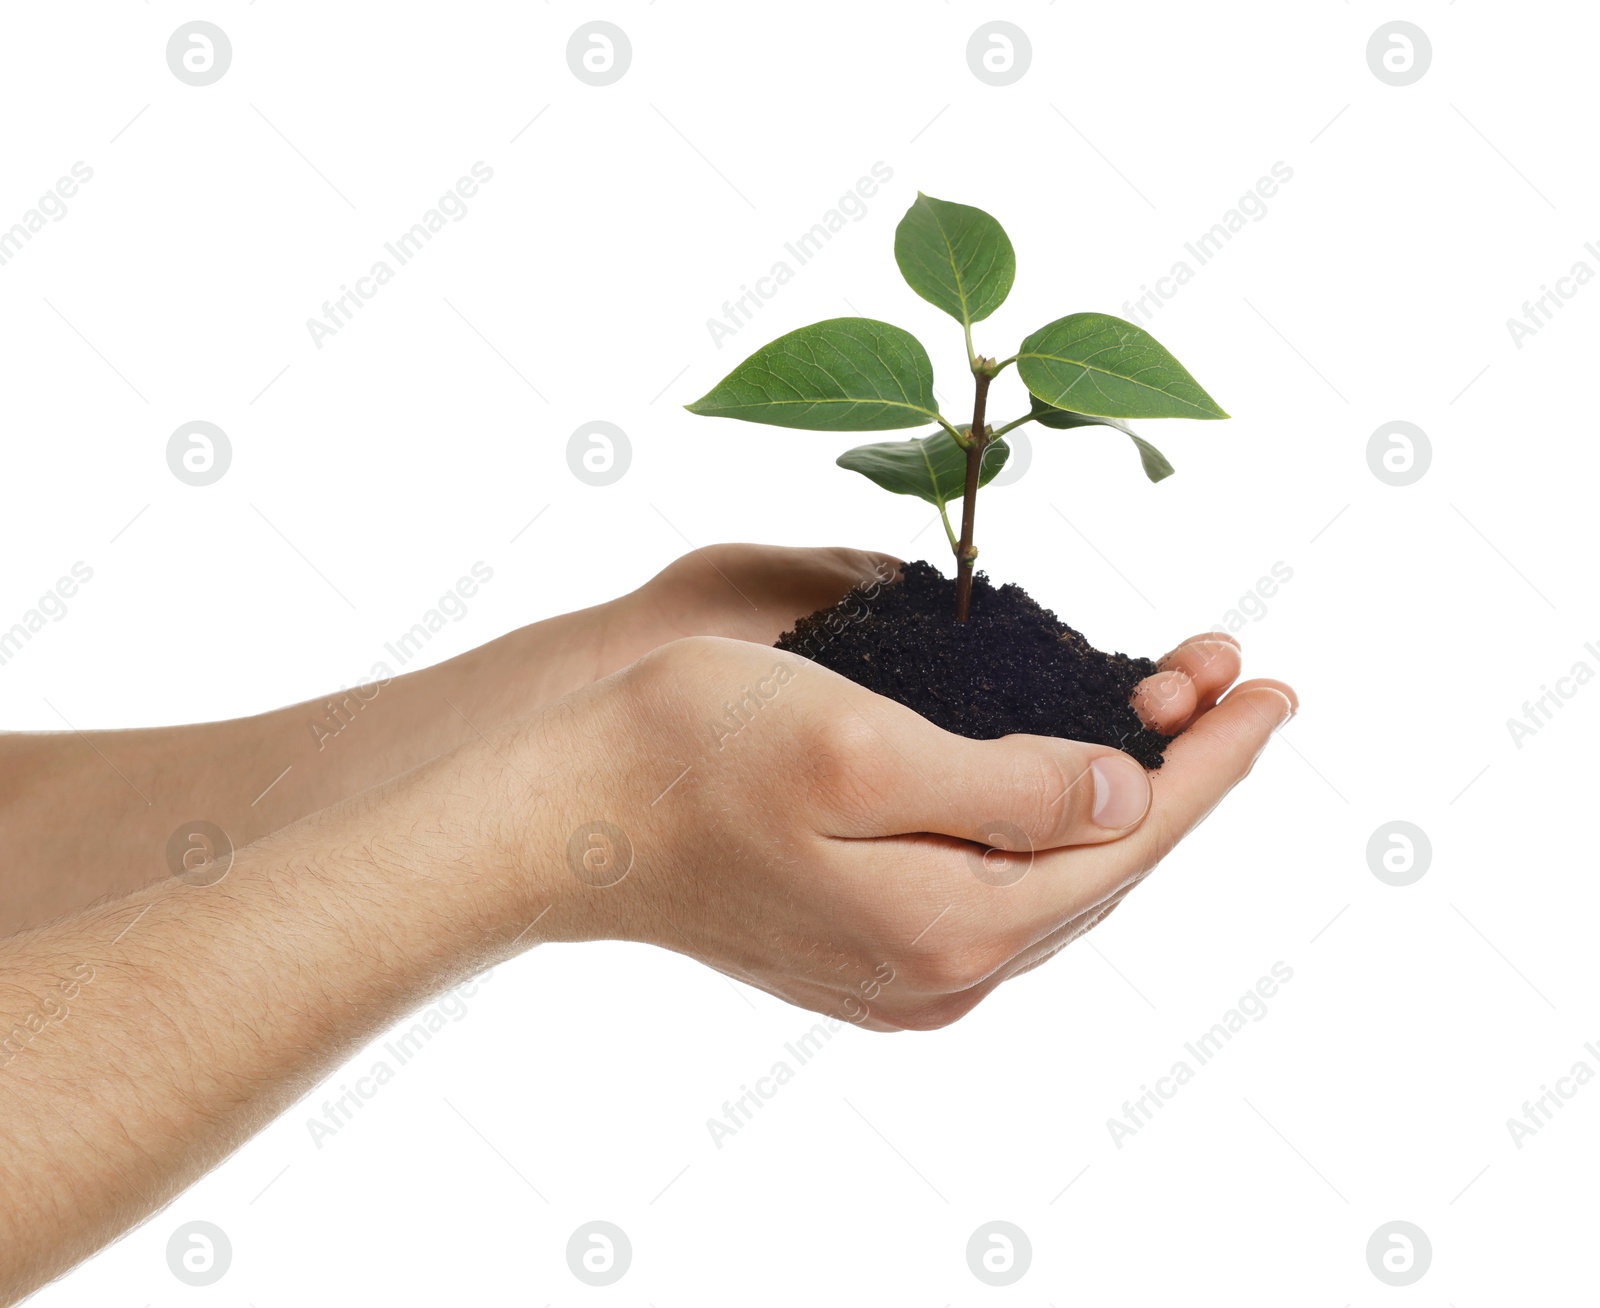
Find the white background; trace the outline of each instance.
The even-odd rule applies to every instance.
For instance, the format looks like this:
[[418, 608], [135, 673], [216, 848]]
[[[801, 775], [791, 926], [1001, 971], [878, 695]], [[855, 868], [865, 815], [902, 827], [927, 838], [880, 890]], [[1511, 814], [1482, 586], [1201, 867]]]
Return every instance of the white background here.
[[[900, 282], [892, 229], [918, 189], [997, 214], [1018, 248], [1018, 284], [976, 343], [999, 357], [1042, 322], [1082, 308], [1118, 313], [1280, 160], [1295, 176], [1150, 325], [1234, 417], [1232, 422], [1146, 424], [1179, 473], [1152, 487], [1113, 432], [1038, 432], [1026, 476], [986, 495], [983, 565], [1026, 587], [1103, 646], [1153, 654], [1225, 617], [1278, 561], [1294, 575], [1243, 629], [1247, 672], [1291, 679], [1304, 706], [1247, 782], [1102, 930], [942, 1033], [881, 1037], [846, 1029], [720, 1151], [704, 1125], [811, 1025], [807, 1016], [673, 955], [627, 945], [544, 949], [499, 969], [441, 1035], [320, 1150], [306, 1128], [327, 1092], [294, 1109], [152, 1221], [38, 1297], [39, 1304], [533, 1303], [1011, 1303], [1494, 1304], [1592, 1295], [1592, 1154], [1600, 1136], [1600, 1087], [1587, 1086], [1519, 1150], [1505, 1125], [1597, 1040], [1594, 858], [1582, 836], [1599, 688], [1586, 687], [1519, 749], [1505, 723], [1581, 659], [1594, 668], [1591, 381], [1600, 289], [1584, 288], [1519, 350], [1505, 324], [1600, 238], [1590, 135], [1596, 16], [1575, 5], [964, 3], [353, 5], [8, 5], [0, 54], [0, 228], [16, 221], [79, 159], [95, 177], [0, 273], [5, 428], [0, 627], [11, 624], [76, 560], [95, 577], [0, 674], [7, 726], [105, 728], [246, 714], [355, 682], [474, 560], [495, 576], [427, 653], [441, 659], [524, 623], [628, 590], [695, 542], [847, 543], [944, 560], [922, 510], [832, 466], [851, 438], [704, 421], [680, 409], [771, 335], [853, 310], [907, 327], [929, 343], [942, 393], [964, 394], [959, 329]], [[347, 326], [316, 349], [305, 324], [480, 159], [494, 181]], [[880, 159], [894, 179], [736, 338], [716, 348], [705, 324]], [[1115, 1148], [1106, 1124], [1280, 959], [1294, 980], [1137, 1135]], [[209, 1290], [182, 1286], [166, 1267], [167, 1236], [191, 1218], [220, 1224], [234, 1246], [230, 1272]], [[566, 1238], [593, 1217], [628, 1231], [634, 1264], [609, 1290], [582, 1286], [566, 1268]], [[968, 1235], [996, 1217], [1029, 1233], [1033, 1265], [1010, 1289], [989, 1289], [967, 1270]], [[227, 30], [233, 64], [211, 87], [180, 83], [163, 55], [175, 26], [201, 17]], [[634, 464], [612, 487], [584, 486], [566, 466], [568, 435], [597, 418], [630, 434]], [[1395, 1218], [1428, 1232], [1433, 1266], [1413, 1287], [1389, 1288], [1367, 1268], [1367, 1238]], [[168, 435], [196, 418], [221, 425], [234, 449], [226, 477], [195, 489], [167, 470]], [[1380, 82], [1364, 53], [1375, 27], [1403, 17], [1429, 33], [1432, 67], [1410, 87]], [[612, 86], [586, 86], [567, 67], [568, 36], [596, 17], [627, 31], [633, 63]], [[1396, 489], [1368, 470], [1368, 437], [1392, 419], [1421, 425], [1434, 453], [1421, 481]], [[1001, 17], [1032, 38], [1027, 75], [997, 89], [968, 70], [968, 37]], [[1397, 818], [1432, 837], [1428, 874], [1396, 889], [1368, 869], [1368, 837]], [[992, 416], [1022, 404], [1008, 373]]]

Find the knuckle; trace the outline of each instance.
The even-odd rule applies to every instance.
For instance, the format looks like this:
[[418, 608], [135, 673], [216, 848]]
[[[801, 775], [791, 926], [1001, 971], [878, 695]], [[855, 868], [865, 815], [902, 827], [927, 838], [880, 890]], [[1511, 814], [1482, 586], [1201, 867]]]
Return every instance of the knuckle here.
[[857, 764], [871, 752], [878, 738], [871, 726], [854, 713], [835, 711], [830, 705], [827, 710], [814, 715], [807, 725], [806, 733], [808, 749], [812, 754], [827, 756]]
[[633, 685], [656, 685], [669, 678], [676, 678], [692, 656], [694, 647], [701, 643], [701, 638], [687, 637], [658, 646], [640, 657], [625, 670], [625, 677]]
[[814, 791], [835, 810], [851, 817], [866, 818], [882, 806], [887, 797], [880, 769], [873, 766], [879, 738], [869, 725], [853, 713], [830, 711], [811, 717], [802, 731], [802, 746]]
[[707, 671], [716, 667], [724, 643], [714, 638], [687, 637], [654, 648], [621, 671], [612, 682], [629, 728], [651, 741], [680, 736], [686, 726], [703, 717]]
[[631, 692], [641, 697], [658, 699], [684, 690], [690, 677], [713, 665], [729, 642], [712, 637], [693, 636], [680, 638], [661, 645], [644, 654], [622, 672], [622, 684]]
[[630, 723], [638, 730], [651, 729], [675, 695], [680, 676], [674, 665], [674, 657], [667, 647], [660, 647], [646, 654], [623, 670], [615, 683], [620, 705]]
[[1028, 830], [1039, 845], [1048, 848], [1063, 843], [1088, 820], [1092, 807], [1093, 788], [1087, 763], [1073, 751], [1055, 748], [1036, 751], [1030, 761], [1019, 792], [1027, 795]]

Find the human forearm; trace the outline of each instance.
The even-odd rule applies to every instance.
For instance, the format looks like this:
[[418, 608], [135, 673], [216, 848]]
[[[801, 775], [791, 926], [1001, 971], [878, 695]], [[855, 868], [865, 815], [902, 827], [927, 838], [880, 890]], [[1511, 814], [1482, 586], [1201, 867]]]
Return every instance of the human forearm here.
[[239, 852], [232, 870], [214, 886], [190, 885], [172, 878], [0, 943], [0, 1302], [11, 1302], [149, 1214], [240, 1144], [362, 1042], [427, 996], [505, 957], [519, 931], [535, 916], [533, 884], [502, 865], [500, 832], [507, 801], [494, 780], [506, 771], [476, 745], [389, 786], [307, 819]]
[[[0, 735], [0, 842], [10, 867], [0, 882], [0, 938], [110, 895], [125, 894], [173, 872], [168, 847], [175, 834], [202, 820], [221, 830], [234, 849], [389, 779], [538, 708], [605, 671], [598, 652], [612, 630], [625, 625], [616, 602], [530, 625], [439, 665], [246, 718], [173, 727], [107, 732]], [[179, 856], [191, 847], [182, 833], [173, 848]]]

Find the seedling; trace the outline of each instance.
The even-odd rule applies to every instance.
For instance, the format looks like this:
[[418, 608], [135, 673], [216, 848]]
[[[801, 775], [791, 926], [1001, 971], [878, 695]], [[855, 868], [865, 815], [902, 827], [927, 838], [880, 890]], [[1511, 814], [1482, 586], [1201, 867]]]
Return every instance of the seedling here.
[[[911, 289], [962, 324], [974, 390], [971, 422], [957, 426], [939, 412], [932, 389], [932, 365], [925, 347], [910, 333], [882, 321], [853, 317], [826, 320], [788, 333], [756, 351], [699, 400], [685, 407], [698, 414], [818, 431], [879, 431], [936, 423], [938, 429], [923, 438], [858, 446], [836, 460], [893, 493], [914, 495], [936, 506], [957, 563], [956, 618], [967, 621], [971, 597], [977, 491], [1002, 470], [1010, 452], [1004, 435], [1029, 421], [1054, 430], [1096, 425], [1118, 429], [1135, 443], [1147, 478], [1156, 483], [1174, 471], [1163, 455], [1128, 426], [1126, 419], [1180, 417], [1218, 420], [1228, 416], [1169, 352], [1139, 326], [1103, 313], [1076, 313], [1054, 320], [1025, 338], [1016, 353], [1000, 362], [974, 352], [971, 329], [1005, 301], [1015, 278], [1015, 252], [999, 221], [977, 208], [919, 195], [895, 230], [895, 258]], [[1031, 396], [1030, 411], [996, 427], [986, 423], [989, 384], [1012, 363]], [[953, 530], [945, 506], [959, 494], [963, 505], [959, 538]]]

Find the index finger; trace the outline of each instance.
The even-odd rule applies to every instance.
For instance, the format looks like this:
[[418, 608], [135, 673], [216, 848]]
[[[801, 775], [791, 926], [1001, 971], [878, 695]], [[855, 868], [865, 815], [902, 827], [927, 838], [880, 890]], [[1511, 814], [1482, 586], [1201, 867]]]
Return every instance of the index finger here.
[[1162, 768], [1152, 775], [1152, 803], [1144, 822], [1130, 834], [1113, 843], [1070, 850], [1035, 852], [1028, 876], [1016, 885], [1023, 901], [1018, 907], [1045, 932], [1107, 899], [1154, 868], [1250, 771], [1271, 737], [1296, 711], [1298, 702], [1291, 687], [1280, 681], [1260, 679], [1242, 683], [1168, 746]]

